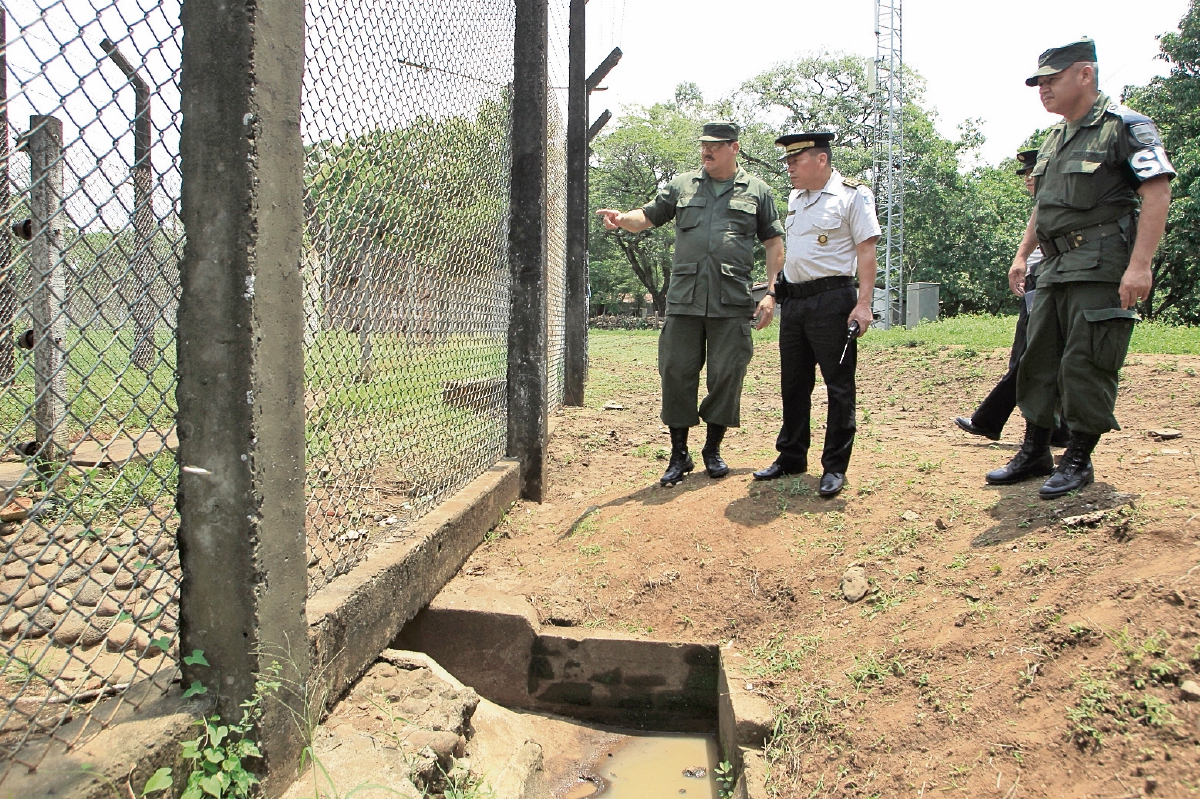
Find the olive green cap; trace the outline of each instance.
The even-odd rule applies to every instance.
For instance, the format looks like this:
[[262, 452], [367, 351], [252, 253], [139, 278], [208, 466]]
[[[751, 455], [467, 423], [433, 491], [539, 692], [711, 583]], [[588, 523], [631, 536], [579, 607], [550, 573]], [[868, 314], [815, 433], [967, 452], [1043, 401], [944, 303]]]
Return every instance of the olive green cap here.
[[1081, 39], [1061, 47], [1048, 49], [1039, 56], [1038, 63], [1038, 70], [1026, 80], [1026, 85], [1032, 87], [1037, 85], [1039, 77], [1057, 74], [1077, 62], [1097, 62], [1095, 42], [1086, 36]]
[[1031, 149], [1018, 152], [1016, 156], [1018, 163], [1017, 174], [1022, 175], [1030, 171], [1035, 165], [1039, 151], [1036, 149]]
[[738, 141], [740, 129], [735, 122], [724, 120], [720, 120], [704, 123], [702, 133], [698, 140], [702, 142], [714, 142], [725, 141], [734, 142]]

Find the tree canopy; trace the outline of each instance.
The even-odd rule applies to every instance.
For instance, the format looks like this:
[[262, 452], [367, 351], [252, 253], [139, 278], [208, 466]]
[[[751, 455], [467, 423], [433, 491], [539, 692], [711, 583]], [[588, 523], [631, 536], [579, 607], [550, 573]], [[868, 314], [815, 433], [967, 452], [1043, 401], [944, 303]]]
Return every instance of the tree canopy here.
[[1127, 88], [1123, 99], [1126, 104], [1153, 118], [1162, 132], [1165, 146], [1178, 175], [1172, 184], [1172, 199], [1166, 232], [1153, 261], [1154, 288], [1140, 309], [1145, 316], [1200, 325], [1200, 12], [1196, 0], [1192, 1], [1177, 30], [1160, 36], [1160, 57], [1170, 63], [1169, 75], [1153, 79], [1146, 87]]
[[[783, 214], [790, 186], [773, 140], [786, 131], [821, 129], [836, 132], [835, 165], [844, 176], [871, 180], [873, 105], [867, 83], [867, 59], [827, 52], [780, 64], [744, 82], [730, 97], [708, 104], [694, 83], [678, 86], [674, 100], [628, 111], [608, 134], [596, 141], [591, 178], [592, 206], [628, 209], [642, 205], [678, 173], [697, 168], [696, 134], [704, 120], [729, 115], [742, 125], [740, 164], [773, 187]], [[998, 167], [961, 168], [962, 163], [973, 160], [983, 140], [974, 124], [963, 124], [958, 140], [949, 140], [936, 131], [934, 113], [922, 106], [922, 79], [909, 75], [910, 97], [905, 109], [905, 270], [907, 279], [942, 282], [942, 299], [947, 312], [995, 312], [1015, 309], [1017, 303], [1007, 290], [1007, 268], [1029, 213], [1029, 202], [1012, 160]], [[629, 294], [649, 293], [659, 313], [669, 280], [673, 225], [636, 234], [608, 232], [597, 224], [593, 229], [591, 249], [594, 304], [607, 304]]]
[[[873, 112], [867, 77], [868, 59], [837, 53], [816, 53], [776, 65], [746, 81], [727, 97], [708, 103], [695, 83], [680, 84], [671, 101], [630, 109], [595, 143], [591, 175], [591, 207], [637, 208], [680, 172], [698, 168], [697, 133], [704, 120], [727, 116], [742, 124], [740, 164], [773, 187], [782, 212], [790, 186], [773, 142], [781, 133], [819, 129], [837, 133], [834, 162], [841, 174], [871, 181]], [[1007, 286], [1007, 271], [1024, 230], [1032, 205], [1011, 157], [994, 166], [981, 163], [979, 151], [984, 142], [977, 120], [964, 121], [953, 138], [938, 132], [936, 113], [924, 102], [924, 80], [908, 70], [904, 126], [905, 148], [905, 280], [939, 282], [945, 314], [1015, 312], [1017, 303]], [[1178, 30], [1160, 36], [1161, 58], [1170, 63], [1170, 73], [1142, 87], [1127, 87], [1122, 101], [1155, 119], [1163, 133], [1166, 149], [1178, 171], [1166, 234], [1154, 261], [1155, 288], [1141, 309], [1145, 316], [1196, 324], [1200, 318], [1200, 0], [1192, 0]], [[674, 225], [637, 234], [609, 232], [594, 222], [590, 247], [594, 306], [601, 306], [649, 293], [658, 313], [669, 282]], [[1021, 149], [1038, 146], [1049, 130], [1033, 129]]]

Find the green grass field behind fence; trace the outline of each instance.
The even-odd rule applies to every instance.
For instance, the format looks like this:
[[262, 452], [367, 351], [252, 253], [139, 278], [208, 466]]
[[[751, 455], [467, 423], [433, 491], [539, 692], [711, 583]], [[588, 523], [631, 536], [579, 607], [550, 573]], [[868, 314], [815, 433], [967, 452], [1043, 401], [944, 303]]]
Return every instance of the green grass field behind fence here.
[[[119, 429], [136, 430], [151, 427], [165, 432], [173, 425], [176, 412], [175, 383], [176, 350], [171, 334], [160, 326], [156, 342], [158, 359], [152, 372], [146, 373], [132, 364], [133, 331], [69, 331], [67, 338], [68, 363], [65, 371], [66, 391], [67, 436], [74, 439], [86, 431], [97, 437], [109, 436]], [[0, 436], [12, 443], [33, 439], [34, 367], [32, 353], [22, 351], [12, 383], [0, 393]]]
[[[981, 350], [1011, 347], [1017, 316], [961, 315], [923, 324], [911, 331], [900, 326], [887, 331], [873, 327], [860, 341], [860, 348], [867, 350], [906, 347], [925, 347], [958, 346]], [[1177, 326], [1144, 320], [1135, 327], [1130, 351], [1141, 354], [1200, 355], [1200, 327]], [[657, 330], [619, 331], [591, 330], [590, 334], [594, 342], [619, 340], [629, 342], [630, 346], [640, 347], [643, 339], [655, 343], [658, 335]], [[769, 343], [778, 341], [779, 327], [777, 321], [766, 329], [755, 332], [755, 343]], [[610, 345], [600, 344], [602, 349]]]

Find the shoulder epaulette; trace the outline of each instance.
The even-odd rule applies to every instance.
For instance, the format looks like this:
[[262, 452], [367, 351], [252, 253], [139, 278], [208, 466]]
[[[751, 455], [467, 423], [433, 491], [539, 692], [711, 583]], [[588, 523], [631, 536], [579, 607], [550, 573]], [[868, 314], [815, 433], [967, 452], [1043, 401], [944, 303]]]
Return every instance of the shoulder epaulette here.
[[1106, 112], [1119, 116], [1126, 125], [1132, 125], [1146, 123], [1153, 123], [1152, 119], [1138, 112], [1114, 102], [1106, 108]]
[[853, 178], [843, 177], [842, 184], [852, 188], [856, 188], [868, 185], [864, 182]]

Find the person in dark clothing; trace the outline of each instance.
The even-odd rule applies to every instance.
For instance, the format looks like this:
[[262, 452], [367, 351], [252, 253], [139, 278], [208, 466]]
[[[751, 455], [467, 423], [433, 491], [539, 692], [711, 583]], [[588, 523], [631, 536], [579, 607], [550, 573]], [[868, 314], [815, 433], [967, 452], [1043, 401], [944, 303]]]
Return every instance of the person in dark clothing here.
[[[1030, 309], [1032, 308], [1036, 285], [1035, 271], [1042, 258], [1041, 250], [1036, 248], [1027, 260], [1028, 268], [1025, 280], [1025, 292], [1022, 299], [1007, 371], [993, 389], [970, 417], [956, 416], [955, 423], [965, 432], [995, 441], [1000, 439], [1003, 428], [1016, 406], [1018, 365], [1026, 347], [1026, 333]], [[1034, 189], [1034, 180], [1031, 174], [1037, 159], [1038, 149], [1020, 151], [1016, 156], [1018, 163], [1017, 174], [1023, 177], [1028, 191], [1032, 196]], [[1052, 434], [1051, 445], [1065, 448], [1069, 439], [1069, 430], [1062, 420]]]

